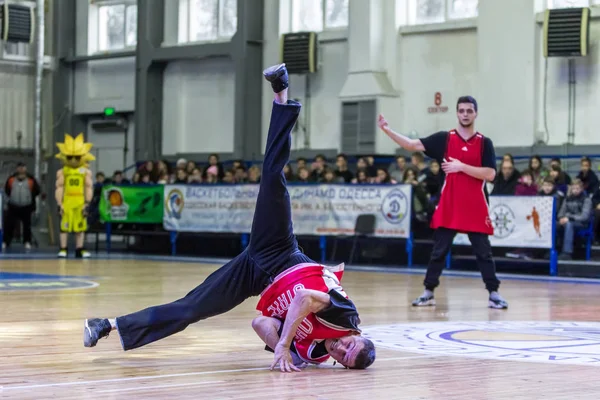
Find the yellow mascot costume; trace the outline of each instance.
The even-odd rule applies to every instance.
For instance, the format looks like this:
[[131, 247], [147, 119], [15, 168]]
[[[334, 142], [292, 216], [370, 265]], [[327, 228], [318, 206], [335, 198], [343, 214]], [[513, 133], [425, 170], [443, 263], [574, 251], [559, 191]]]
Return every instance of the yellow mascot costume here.
[[57, 143], [59, 153], [55, 156], [62, 161], [64, 167], [57, 171], [55, 196], [61, 218], [60, 229], [60, 250], [57, 257], [62, 258], [67, 258], [67, 249], [68, 233], [74, 232], [76, 237], [76, 258], [90, 258], [90, 253], [84, 250], [84, 236], [87, 229], [87, 208], [92, 199], [93, 193], [93, 185], [92, 174], [88, 167], [88, 162], [96, 158], [89, 153], [92, 147], [92, 143], [85, 143], [83, 134], [81, 133], [75, 138], [66, 133], [64, 143]]

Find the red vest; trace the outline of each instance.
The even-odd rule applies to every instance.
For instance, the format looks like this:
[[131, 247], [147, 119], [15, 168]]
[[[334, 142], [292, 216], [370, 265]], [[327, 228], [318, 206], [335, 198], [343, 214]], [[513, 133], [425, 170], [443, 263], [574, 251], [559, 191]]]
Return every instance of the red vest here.
[[[340, 281], [343, 274], [344, 264], [334, 267], [328, 267], [321, 265], [309, 263], [303, 263], [286, 270], [277, 276], [273, 282], [263, 292], [256, 308], [264, 316], [274, 317], [285, 321], [288, 309], [297, 291], [301, 289], [310, 289], [327, 293], [331, 290], [335, 290], [347, 298], [347, 296], [340, 285]], [[294, 344], [298, 356], [306, 362], [317, 364], [325, 362], [329, 358], [328, 354], [317, 356], [312, 356], [312, 351], [317, 344], [326, 339], [340, 338], [349, 335], [353, 331], [332, 324], [319, 318], [314, 314], [309, 314], [303, 321], [295, 333]]]
[[[493, 236], [493, 226], [489, 216], [489, 209], [484, 190], [485, 186], [485, 180], [481, 180], [460, 172], [446, 175], [444, 184], [441, 191], [440, 200], [432, 218], [431, 227], [435, 229], [441, 227], [455, 230], [462, 233], [477, 232]], [[466, 141], [453, 129], [448, 135], [447, 144], [444, 157], [448, 162], [451, 158], [459, 160], [465, 164], [477, 167], [482, 167], [484, 144], [484, 137], [478, 132]]]

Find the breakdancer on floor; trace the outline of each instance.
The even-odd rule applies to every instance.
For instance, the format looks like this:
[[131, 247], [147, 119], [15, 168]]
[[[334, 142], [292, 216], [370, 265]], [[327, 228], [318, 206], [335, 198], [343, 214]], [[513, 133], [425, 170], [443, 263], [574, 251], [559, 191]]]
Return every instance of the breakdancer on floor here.
[[252, 321], [253, 328], [274, 355], [273, 369], [278, 363], [282, 371], [299, 370], [298, 365], [306, 363], [320, 364], [330, 357], [348, 368], [365, 369], [375, 361], [375, 349], [373, 343], [360, 335], [358, 311], [340, 285], [344, 265], [331, 268], [318, 264], [300, 251], [293, 231], [290, 200], [283, 169], [290, 159], [291, 132], [301, 110], [301, 104], [287, 99], [288, 77], [285, 63], [266, 69], [263, 73], [266, 80], [270, 82], [275, 93], [261, 178], [249, 245], [241, 254], [214, 272], [203, 282], [184, 297], [171, 303], [152, 307], [113, 319], [89, 319], [84, 322], [84, 346], [94, 347], [100, 338], [107, 337], [112, 330], [117, 330], [124, 350], [131, 350], [151, 343], [182, 331], [191, 324], [226, 312], [236, 307], [249, 297], [261, 295], [257, 308], [263, 314]]

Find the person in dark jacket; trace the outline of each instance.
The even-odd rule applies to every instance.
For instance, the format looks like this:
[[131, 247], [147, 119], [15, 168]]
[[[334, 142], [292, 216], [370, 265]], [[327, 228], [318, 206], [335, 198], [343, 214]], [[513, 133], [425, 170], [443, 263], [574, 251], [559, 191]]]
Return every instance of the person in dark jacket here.
[[555, 184], [555, 180], [550, 176], [545, 178], [540, 190], [538, 194], [541, 196], [553, 196], [556, 200], [556, 206], [557, 214], [560, 209], [564, 200], [565, 196], [564, 192], [558, 189], [557, 185]]
[[518, 171], [514, 168], [514, 164], [508, 160], [503, 160], [501, 167], [501, 173], [497, 175], [491, 195], [514, 195], [518, 183], [520, 175]]
[[574, 179], [569, 189], [569, 194], [563, 202], [557, 216], [558, 222], [559, 235], [562, 236], [562, 251], [559, 257], [562, 260], [568, 260], [572, 259], [574, 235], [576, 230], [588, 227], [591, 216], [592, 208], [592, 200], [584, 191], [584, 183], [579, 179]]
[[591, 160], [587, 157], [583, 157], [581, 160], [581, 170], [578, 175], [577, 178], [581, 180], [583, 184], [584, 189], [588, 195], [594, 195], [599, 189], [599, 181], [597, 175], [592, 171], [592, 167]]
[[32, 237], [31, 228], [31, 216], [36, 208], [36, 198], [40, 193], [40, 186], [33, 176], [27, 173], [26, 165], [20, 162], [17, 166], [16, 172], [7, 179], [4, 190], [8, 199], [7, 204], [7, 209], [5, 214], [4, 229], [4, 240], [2, 246], [3, 249], [8, 247], [12, 241], [16, 225], [18, 221], [22, 221], [22, 238], [26, 249], [30, 249]]
[[534, 180], [533, 174], [529, 171], [524, 171], [521, 176], [519, 180], [514, 194], [518, 196], [533, 196], [537, 195], [538, 187]]

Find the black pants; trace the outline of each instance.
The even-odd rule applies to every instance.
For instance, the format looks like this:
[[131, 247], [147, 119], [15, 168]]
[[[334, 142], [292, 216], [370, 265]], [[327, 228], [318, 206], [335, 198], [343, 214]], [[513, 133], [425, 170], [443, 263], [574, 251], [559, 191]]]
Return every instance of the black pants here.
[[4, 233], [4, 241], [8, 247], [13, 239], [15, 229], [18, 221], [22, 222], [22, 234], [23, 243], [31, 243], [32, 238], [31, 227], [31, 216], [33, 211], [31, 206], [20, 207], [9, 204], [8, 209], [5, 214]]
[[[434, 244], [424, 283], [426, 289], [433, 291], [439, 284], [439, 278], [445, 265], [445, 260], [457, 232], [453, 230], [444, 228], [438, 228], [434, 234]], [[495, 265], [492, 255], [491, 246], [488, 235], [480, 233], [469, 233], [468, 235], [484, 282], [487, 290], [490, 292], [498, 290], [500, 283], [496, 276]]]
[[259, 295], [270, 282], [281, 272], [295, 265], [306, 262], [315, 262], [300, 252], [292, 230], [291, 207], [283, 170], [289, 160], [291, 140], [290, 135], [301, 108], [300, 103], [290, 102], [286, 105], [274, 104], [270, 124], [258, 197], [252, 226], [249, 246], [241, 254], [213, 273], [202, 283], [182, 298], [171, 303], [148, 308], [128, 315], [118, 317], [116, 321], [124, 350], [132, 350], [184, 330], [190, 324], [229, 311], [250, 297]]

